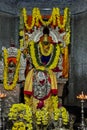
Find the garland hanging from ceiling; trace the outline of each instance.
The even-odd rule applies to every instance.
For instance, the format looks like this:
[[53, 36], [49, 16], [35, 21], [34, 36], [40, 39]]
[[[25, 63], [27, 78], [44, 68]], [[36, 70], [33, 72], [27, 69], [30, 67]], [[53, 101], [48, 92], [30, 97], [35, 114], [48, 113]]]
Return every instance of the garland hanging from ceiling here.
[[49, 18], [47, 14], [48, 19], [47, 21], [43, 20], [43, 14], [42, 16], [39, 8], [33, 8], [32, 12], [31, 17], [27, 14], [27, 12], [26, 8], [23, 8], [20, 15], [20, 24], [19, 31], [20, 41], [19, 39], [20, 44], [20, 48], [23, 48], [24, 44], [25, 36], [25, 30], [32, 32], [31, 30], [35, 27], [33, 26], [36, 26], [38, 28], [42, 26], [47, 26], [51, 25], [54, 29], [54, 27], [58, 27], [61, 31], [65, 31], [66, 33], [66, 38], [65, 36], [64, 40], [67, 46], [70, 42], [70, 13], [69, 8], [65, 8], [64, 10], [64, 14], [62, 15], [61, 16], [60, 9], [58, 8], [53, 8], [51, 15], [50, 14]]
[[69, 9], [67, 8], [64, 9], [64, 16], [61, 16], [60, 13], [60, 9], [58, 8], [53, 8], [52, 13], [48, 21], [44, 21], [40, 12], [39, 8], [34, 8], [32, 11], [32, 21], [30, 27], [27, 23], [27, 12], [25, 8], [23, 8], [24, 23], [27, 30], [29, 30], [33, 28], [35, 26], [39, 26], [39, 22], [40, 23], [44, 26], [49, 26], [47, 25], [53, 24], [53, 26], [56, 26], [57, 25], [60, 29], [65, 28], [66, 28], [67, 24], [69, 21], [68, 22], [69, 18], [68, 20], [69, 16]]

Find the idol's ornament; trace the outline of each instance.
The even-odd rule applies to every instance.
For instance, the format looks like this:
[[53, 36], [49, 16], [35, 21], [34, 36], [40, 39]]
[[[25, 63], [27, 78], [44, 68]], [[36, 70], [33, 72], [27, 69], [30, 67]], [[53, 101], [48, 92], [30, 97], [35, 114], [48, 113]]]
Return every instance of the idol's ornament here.
[[63, 79], [64, 78], [68, 79], [69, 75], [69, 59], [68, 46], [70, 43], [70, 13], [68, 8], [64, 8], [64, 13], [62, 16], [59, 8], [53, 8], [52, 13], [51, 15], [41, 15], [40, 10], [39, 8], [33, 8], [31, 16], [27, 14], [27, 11], [24, 7], [21, 11], [20, 15], [20, 19], [19, 34], [20, 49], [24, 55], [25, 59], [27, 60], [27, 64], [25, 72], [25, 77], [26, 77], [25, 81], [24, 92], [25, 104], [31, 106], [33, 114], [36, 120], [35, 122], [37, 127], [39, 126], [40, 128], [48, 125], [51, 120], [57, 121], [60, 118], [62, 118], [62, 123], [66, 125], [68, 122], [68, 113], [65, 108], [63, 108], [60, 104], [59, 106], [58, 97], [58, 80], [59, 78]]

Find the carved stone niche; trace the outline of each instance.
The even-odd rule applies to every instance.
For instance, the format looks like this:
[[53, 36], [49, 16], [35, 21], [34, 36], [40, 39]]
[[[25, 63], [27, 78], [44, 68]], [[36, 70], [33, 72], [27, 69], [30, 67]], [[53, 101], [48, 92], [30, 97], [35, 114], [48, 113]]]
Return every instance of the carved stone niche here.
[[61, 78], [59, 79], [58, 80], [58, 96], [61, 97], [62, 97], [63, 91], [65, 85], [68, 80], [67, 78]]

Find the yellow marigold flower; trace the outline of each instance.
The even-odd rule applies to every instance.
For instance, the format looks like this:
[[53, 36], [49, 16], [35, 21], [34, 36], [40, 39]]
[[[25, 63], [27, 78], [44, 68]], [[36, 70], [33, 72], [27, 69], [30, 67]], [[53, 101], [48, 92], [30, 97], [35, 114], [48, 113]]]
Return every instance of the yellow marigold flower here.
[[20, 36], [23, 36], [24, 35], [24, 31], [22, 29], [19, 33]]
[[25, 115], [22, 114], [20, 114], [19, 117], [21, 118]]

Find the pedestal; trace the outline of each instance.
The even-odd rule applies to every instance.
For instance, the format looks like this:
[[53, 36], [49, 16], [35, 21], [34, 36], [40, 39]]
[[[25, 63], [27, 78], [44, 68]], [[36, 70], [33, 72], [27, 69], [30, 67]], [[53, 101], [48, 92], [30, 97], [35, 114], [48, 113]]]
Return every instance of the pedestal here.
[[63, 91], [65, 85], [68, 80], [67, 78], [61, 78], [56, 80], [58, 80], [58, 96], [61, 97], [62, 97]]
[[11, 104], [18, 103], [19, 103], [19, 102], [20, 88], [18, 83], [17, 85], [14, 89], [10, 91], [11, 90], [5, 90], [2, 83], [1, 85], [0, 83], [0, 90], [7, 95], [4, 101], [3, 115], [7, 117], [7, 115], [9, 111], [9, 108], [13, 105]]

